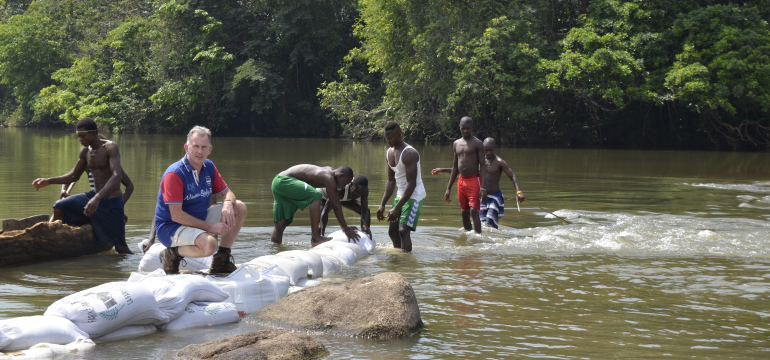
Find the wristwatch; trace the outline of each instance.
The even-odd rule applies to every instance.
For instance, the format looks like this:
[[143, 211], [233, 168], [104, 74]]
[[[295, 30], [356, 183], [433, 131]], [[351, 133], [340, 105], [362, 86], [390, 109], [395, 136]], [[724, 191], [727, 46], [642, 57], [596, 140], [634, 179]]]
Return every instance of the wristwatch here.
[[231, 201], [234, 207], [236, 205], [236, 201], [233, 199], [225, 199], [225, 201]]

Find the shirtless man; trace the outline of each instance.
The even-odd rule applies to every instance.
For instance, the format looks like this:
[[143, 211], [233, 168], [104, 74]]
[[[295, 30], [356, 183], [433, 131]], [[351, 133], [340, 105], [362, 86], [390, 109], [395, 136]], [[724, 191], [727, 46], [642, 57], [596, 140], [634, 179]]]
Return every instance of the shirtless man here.
[[496, 229], [498, 228], [498, 218], [504, 216], [504, 196], [500, 188], [499, 180], [504, 172], [511, 180], [517, 191], [517, 200], [520, 204], [525, 199], [517, 178], [507, 163], [502, 159], [495, 155], [496, 144], [494, 138], [488, 137], [483, 141], [486, 161], [487, 176], [485, 178], [484, 187], [489, 193], [486, 200], [481, 205], [480, 217], [485, 220], [487, 225]]
[[[400, 126], [395, 122], [388, 122], [384, 129], [385, 142], [390, 146], [386, 153], [386, 160], [388, 164], [388, 177], [382, 201], [377, 211], [377, 220], [382, 221], [387, 218], [390, 223], [389, 230], [389, 235], [393, 243], [394, 248], [407, 252], [411, 252], [412, 244], [410, 232], [416, 230], [426, 192], [421, 178], [420, 155], [415, 149], [403, 141]], [[384, 213], [386, 204], [392, 195], [396, 185], [398, 190], [391, 209], [386, 216]]]
[[[134, 189], [134, 185], [127, 173], [124, 170], [121, 175], [121, 184], [125, 185], [125, 190], [123, 193], [123, 202], [124, 206], [130, 198]], [[60, 199], [70, 196], [71, 187], [77, 182], [75, 182], [68, 184], [62, 184]], [[92, 172], [87, 167], [86, 172], [91, 190], [92, 191], [96, 191], [95, 181]], [[105, 136], [101, 134], [98, 134], [99, 138], [103, 140], [107, 140]], [[63, 218], [63, 214], [54, 216], [51, 221], [55, 218]], [[61, 213], [59, 209], [54, 209], [54, 213], [58, 212]], [[127, 223], [128, 217], [124, 214], [124, 218]]]
[[126, 245], [123, 197], [120, 187], [123, 172], [120, 162], [120, 156], [117, 144], [111, 141], [100, 139], [97, 132], [97, 124], [93, 119], [85, 117], [76, 123], [76, 134], [82, 146], [77, 163], [71, 171], [64, 175], [52, 178], [39, 178], [31, 182], [36, 191], [51, 184], [67, 184], [77, 181], [87, 168], [91, 169], [94, 179], [95, 191], [74, 195], [58, 200], [53, 206], [55, 210], [51, 221], [59, 220], [71, 225], [81, 225], [91, 222], [97, 240], [113, 243], [118, 254], [134, 254]]
[[[459, 173], [460, 177], [458, 181], [458, 199], [460, 203], [463, 224], [466, 231], [474, 229], [476, 233], [481, 233], [481, 222], [479, 217], [480, 203], [486, 200], [487, 190], [480, 184], [485, 183], [486, 167], [483, 145], [481, 141], [472, 135], [473, 127], [473, 120], [467, 116], [460, 119], [460, 130], [463, 138], [456, 140], [453, 144], [453, 165], [450, 178], [445, 195], [445, 202], [449, 204], [452, 187]], [[433, 169], [432, 174], [447, 172], [446, 169]], [[473, 228], [471, 224], [471, 216], [473, 220]]]
[[[321, 167], [309, 164], [303, 164], [294, 166], [276, 175], [271, 185], [274, 201], [273, 209], [274, 215], [274, 228], [271, 238], [272, 243], [281, 244], [283, 233], [286, 227], [292, 223], [294, 215], [297, 209], [303, 210], [309, 206], [311, 222], [311, 245], [315, 246], [330, 239], [320, 235], [320, 227], [321, 201], [323, 194], [315, 188], [341, 189], [353, 180], [353, 170], [347, 166], [342, 166], [335, 170], [330, 167]], [[339, 196], [337, 191], [327, 191], [327, 195], [341, 228], [349, 239], [357, 242], [360, 236], [356, 233], [357, 227], [347, 226], [342, 210]]]
[[[368, 235], [370, 239], [373, 239], [370, 228], [370, 224], [371, 218], [368, 206], [368, 197], [369, 193], [368, 184], [368, 179], [363, 175], [360, 174], [355, 176], [350, 184], [346, 185], [344, 189], [335, 189], [338, 193], [341, 205], [346, 208], [351, 210], [360, 215], [361, 221], [361, 230]], [[320, 235], [324, 237], [329, 213], [332, 207], [328, 198], [326, 187], [317, 189], [322, 193], [321, 214]]]
[[[500, 177], [503, 172], [511, 179], [513, 184], [517, 190], [517, 201], [520, 203], [524, 201], [524, 195], [520, 188], [517, 178], [505, 161], [499, 157], [495, 155], [496, 145], [494, 138], [488, 137], [483, 141], [487, 171], [483, 186], [489, 193], [485, 202], [481, 202], [480, 217], [489, 226], [498, 229], [498, 218], [504, 216], [504, 197], [499, 185]], [[451, 168], [437, 168], [432, 171], [433, 176], [439, 173], [451, 172]]]

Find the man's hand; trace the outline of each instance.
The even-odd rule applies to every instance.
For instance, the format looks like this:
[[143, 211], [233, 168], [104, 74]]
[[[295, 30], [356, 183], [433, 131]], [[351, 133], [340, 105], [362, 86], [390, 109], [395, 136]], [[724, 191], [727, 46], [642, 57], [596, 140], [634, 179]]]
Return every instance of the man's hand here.
[[486, 189], [481, 189], [479, 195], [480, 197], [480, 201], [483, 202], [487, 200], [487, 193]]
[[398, 209], [394, 207], [395, 208], [392, 208], [388, 214], [388, 221], [391, 222], [397, 222], [399, 218], [400, 214], [400, 209]]
[[217, 222], [219, 223], [212, 224], [208, 230], [206, 231], [208, 232], [215, 235], [224, 235], [230, 228], [231, 227], [222, 222]]
[[376, 214], [378, 221], [382, 221], [386, 219], [385, 218], [384, 214], [385, 208], [384, 206], [380, 206], [377, 211]]
[[97, 210], [101, 200], [101, 198], [98, 194], [92, 198], [87, 204], [84, 209], [84, 215], [89, 216], [90, 218], [91, 215], [95, 214]]
[[67, 190], [62, 190], [60, 195], [60, 199], [63, 199], [69, 196], [69, 194], [65, 191]]
[[358, 229], [354, 226], [348, 226], [344, 231], [344, 232], [348, 238], [348, 242], [352, 242], [357, 243], [360, 238], [360, 236], [357, 232]]
[[365, 226], [362, 225], [362, 231], [373, 241], [374, 241], [373, 236], [369, 227]]
[[446, 203], [451, 203], [450, 197], [451, 193], [451, 189], [447, 189], [444, 195], [444, 199]]
[[40, 189], [50, 185], [48, 181], [48, 179], [38, 178], [32, 182], [32, 186], [34, 187], [36, 191]]
[[154, 243], [155, 242], [153, 238], [152, 240], [148, 238], [149, 239], [145, 239], [142, 243], [142, 249], [141, 249], [143, 253], [147, 253], [147, 252]]
[[440, 169], [438, 168], [434, 169], [431, 172], [432, 175], [435, 175], [439, 174]]
[[524, 193], [518, 193], [517, 195], [517, 199], [518, 203], [522, 203], [525, 199], [524, 195], [522, 194]]
[[223, 204], [221, 215], [221, 222], [225, 223], [229, 227], [227, 228], [234, 226], [235, 222], [234, 215], [233, 202], [225, 200]]

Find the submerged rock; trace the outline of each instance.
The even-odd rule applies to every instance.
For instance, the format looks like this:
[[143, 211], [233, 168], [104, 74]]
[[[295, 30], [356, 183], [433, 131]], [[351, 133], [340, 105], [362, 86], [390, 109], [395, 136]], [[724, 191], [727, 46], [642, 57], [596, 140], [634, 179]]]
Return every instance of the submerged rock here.
[[398, 273], [388, 272], [374, 276], [351, 281], [341, 285], [319, 285], [289, 294], [282, 299], [265, 307], [246, 317], [244, 321], [248, 323], [303, 332], [319, 332], [340, 336], [351, 336], [367, 338], [406, 338], [423, 328], [417, 301], [412, 287], [404, 277]]
[[201, 359], [224, 360], [247, 359], [267, 359], [271, 360], [290, 359], [319, 359], [330, 354], [320, 341], [308, 335], [293, 333], [287, 330], [272, 329], [233, 336], [197, 345], [190, 345], [177, 352], [177, 357], [184, 359]]
[[28, 263], [61, 259], [99, 253], [109, 250], [114, 246], [110, 243], [98, 241], [95, 236], [90, 224], [79, 227], [73, 227], [59, 222], [51, 223], [43, 221], [23, 230], [4, 231], [0, 236], [0, 246], [3, 250], [0, 254], [0, 267]]

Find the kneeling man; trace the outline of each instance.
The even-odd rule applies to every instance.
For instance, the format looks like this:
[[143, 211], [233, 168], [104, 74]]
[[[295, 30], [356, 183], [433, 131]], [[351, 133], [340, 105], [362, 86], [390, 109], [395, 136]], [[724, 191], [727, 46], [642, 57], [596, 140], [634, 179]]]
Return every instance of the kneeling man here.
[[[155, 221], [157, 238], [167, 247], [160, 255], [164, 271], [168, 274], [175, 274], [179, 272], [179, 266], [184, 257], [205, 257], [214, 254], [210, 270], [211, 274], [227, 274], [233, 272], [236, 268], [230, 249], [241, 228], [246, 216], [246, 207], [244, 203], [237, 200], [224, 181], [211, 160], [206, 159], [213, 149], [211, 142], [211, 132], [206, 127], [194, 126], [188, 134], [184, 157], [167, 168], [162, 178], [156, 204]], [[212, 195], [220, 195], [224, 198], [222, 204], [209, 207]], [[222, 236], [217, 252], [217, 236]]]

